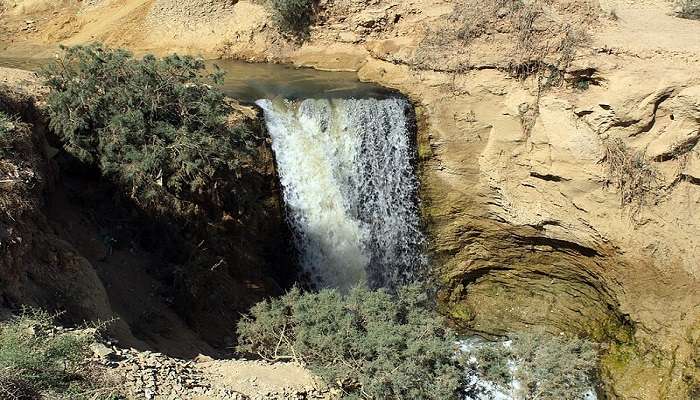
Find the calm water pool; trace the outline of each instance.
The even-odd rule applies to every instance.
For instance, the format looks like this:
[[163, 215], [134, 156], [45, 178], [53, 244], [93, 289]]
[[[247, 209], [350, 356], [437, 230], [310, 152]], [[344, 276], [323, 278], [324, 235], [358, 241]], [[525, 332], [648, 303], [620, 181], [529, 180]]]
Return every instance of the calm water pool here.
[[[319, 98], [384, 98], [389, 96], [393, 93], [385, 88], [373, 84], [360, 82], [355, 72], [328, 72], [305, 68], [296, 68], [289, 65], [267, 64], [256, 64], [237, 61], [218, 60], [207, 62], [210, 67], [216, 64], [227, 74], [222, 88], [228, 96], [247, 102], [252, 102], [259, 99], [280, 97], [292, 99]], [[18, 58], [4, 58], [0, 55], [0, 67], [18, 68], [36, 71], [52, 59]]]

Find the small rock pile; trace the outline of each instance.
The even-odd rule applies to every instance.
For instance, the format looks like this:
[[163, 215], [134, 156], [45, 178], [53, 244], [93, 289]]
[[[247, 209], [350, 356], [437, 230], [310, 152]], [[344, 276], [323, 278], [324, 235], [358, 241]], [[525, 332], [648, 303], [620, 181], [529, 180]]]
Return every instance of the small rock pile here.
[[156, 0], [151, 8], [147, 17], [147, 21], [150, 26], [158, 26], [162, 27], [176, 25], [192, 29], [203, 24], [208, 25], [214, 24], [225, 19], [230, 16], [237, 1], [238, 0]]
[[[156, 352], [119, 348], [114, 341], [104, 343], [93, 343], [90, 347], [93, 353], [93, 361], [104, 366], [120, 377], [121, 383], [130, 398], [153, 400], [326, 400], [337, 397], [324, 387], [318, 387], [307, 377], [299, 376], [299, 369], [290, 364], [284, 365], [271, 364], [260, 361], [232, 360], [217, 360], [201, 355], [193, 360], [176, 359]], [[291, 377], [291, 382], [278, 379], [280, 375]]]
[[158, 395], [165, 396], [174, 400], [179, 397], [189, 397], [189, 395], [198, 395], [206, 393], [209, 388], [200, 378], [199, 374], [192, 368], [191, 362], [186, 362], [169, 358], [159, 353], [145, 352], [141, 353], [133, 350], [120, 350], [121, 355], [125, 357], [122, 367], [126, 377], [126, 386], [133, 395], [137, 396], [141, 395], [147, 399], [153, 399]]
[[21, 31], [26, 32], [38, 32], [38, 29], [35, 20], [28, 19], [24, 21], [25, 23], [23, 27], [22, 26]]
[[212, 389], [194, 365], [194, 361], [187, 361], [171, 358], [163, 354], [147, 351], [140, 352], [134, 349], [122, 349], [113, 346], [96, 343], [91, 346], [96, 359], [106, 366], [117, 370], [118, 373], [124, 377], [124, 385], [130, 395], [136, 398], [149, 400], [154, 399], [181, 400], [190, 399], [197, 396], [205, 396], [219, 399], [236, 400], [246, 400], [242, 396], [236, 393], [212, 393]]

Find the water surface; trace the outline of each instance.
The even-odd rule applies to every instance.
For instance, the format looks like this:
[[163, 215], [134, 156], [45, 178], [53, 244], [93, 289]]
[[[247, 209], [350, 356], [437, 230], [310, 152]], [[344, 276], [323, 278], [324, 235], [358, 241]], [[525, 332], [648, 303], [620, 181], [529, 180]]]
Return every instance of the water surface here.
[[[246, 102], [253, 102], [259, 99], [272, 99], [278, 97], [290, 99], [323, 98], [385, 98], [391, 96], [392, 92], [378, 85], [360, 82], [355, 72], [329, 72], [278, 64], [250, 63], [226, 60], [207, 61], [210, 68], [217, 64], [226, 74], [223, 89], [228, 96]], [[37, 71], [52, 59], [38, 58], [7, 58], [0, 56], [0, 67], [16, 68]]]

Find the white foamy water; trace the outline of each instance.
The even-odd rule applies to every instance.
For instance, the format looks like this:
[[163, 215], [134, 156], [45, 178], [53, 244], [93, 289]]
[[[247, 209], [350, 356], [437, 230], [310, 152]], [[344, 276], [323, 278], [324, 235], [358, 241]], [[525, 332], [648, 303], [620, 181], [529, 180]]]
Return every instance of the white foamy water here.
[[[505, 387], [476, 374], [469, 374], [466, 379], [467, 387], [470, 393], [465, 394], [463, 400], [523, 400], [521, 382], [514, 378]], [[509, 348], [513, 344], [510, 340], [499, 342], [488, 342], [476, 337], [462, 339], [459, 343], [460, 350], [469, 356], [469, 361], [473, 363], [477, 363], [477, 358], [471, 354], [480, 347], [502, 347]], [[597, 396], [595, 390], [591, 384], [591, 388], [587, 390], [579, 400], [597, 400]], [[521, 366], [517, 360], [510, 359], [507, 364], [511, 374], [515, 374]]]
[[373, 287], [389, 287], [411, 280], [424, 263], [421, 257], [422, 236], [416, 202], [417, 182], [413, 166], [414, 151], [407, 114], [411, 107], [404, 99], [390, 98], [386, 99], [308, 99], [300, 102], [260, 100], [256, 103], [264, 109], [266, 125], [271, 136], [284, 196], [302, 266], [319, 286], [346, 289], [358, 283], [366, 283]]

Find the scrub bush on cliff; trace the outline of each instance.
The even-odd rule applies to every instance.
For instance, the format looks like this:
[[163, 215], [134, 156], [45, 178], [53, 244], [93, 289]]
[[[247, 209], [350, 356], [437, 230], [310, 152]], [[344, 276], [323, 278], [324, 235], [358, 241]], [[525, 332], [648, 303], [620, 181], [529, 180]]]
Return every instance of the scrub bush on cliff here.
[[519, 366], [514, 373], [515, 379], [521, 383], [519, 396], [524, 399], [563, 400], [577, 400], [586, 398], [586, 394], [596, 380], [596, 374], [598, 363], [598, 357], [594, 344], [586, 340], [562, 335], [553, 335], [540, 331], [520, 334], [516, 336], [513, 342], [513, 351], [516, 362]]
[[247, 130], [229, 125], [226, 120], [231, 110], [222, 91], [211, 85], [221, 83], [223, 73], [207, 74], [203, 60], [175, 55], [159, 58], [149, 55], [139, 59], [122, 49], [110, 49], [98, 44], [93, 45], [64, 48], [64, 54], [42, 72], [51, 91], [48, 97], [48, 109], [50, 116], [50, 126], [61, 138], [67, 151], [81, 161], [99, 167], [102, 173], [118, 182], [138, 201], [149, 202], [164, 192], [180, 199], [189, 200], [212, 188], [217, 180], [232, 179], [238, 166], [236, 152], [245, 146]]
[[272, 8], [274, 20], [283, 31], [297, 35], [303, 35], [307, 33], [310, 24], [311, 24], [314, 12], [314, 0], [269, 0], [270, 7]]
[[238, 325], [239, 351], [257, 354], [267, 359], [290, 359], [306, 364], [328, 384], [341, 388], [346, 399], [405, 399], [440, 400], [457, 399], [463, 383], [462, 367], [456, 357], [456, 338], [435, 310], [427, 295], [416, 284], [402, 289], [395, 296], [384, 291], [372, 291], [362, 288], [355, 288], [346, 295], [334, 290], [323, 290], [318, 293], [303, 293], [296, 288], [282, 297], [260, 303], [252, 308], [250, 317], [243, 319]]

